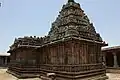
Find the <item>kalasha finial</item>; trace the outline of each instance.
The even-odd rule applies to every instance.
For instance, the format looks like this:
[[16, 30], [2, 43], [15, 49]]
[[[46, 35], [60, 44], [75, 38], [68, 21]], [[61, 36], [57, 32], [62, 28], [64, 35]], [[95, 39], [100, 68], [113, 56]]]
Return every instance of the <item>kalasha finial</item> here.
[[74, 0], [68, 0], [68, 2], [74, 2]]

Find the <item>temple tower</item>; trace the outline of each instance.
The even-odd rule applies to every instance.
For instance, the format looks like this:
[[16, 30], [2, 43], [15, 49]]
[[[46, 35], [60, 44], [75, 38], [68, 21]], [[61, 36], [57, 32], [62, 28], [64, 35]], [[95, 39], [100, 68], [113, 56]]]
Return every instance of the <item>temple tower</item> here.
[[[81, 8], [79, 3], [77, 3], [73, 0], [68, 0], [68, 2], [64, 5], [63, 6], [58, 16], [54, 22], [53, 23], [48, 35], [44, 37], [38, 38], [34, 37], [26, 37], [17, 39], [11, 47], [9, 51], [12, 55], [11, 54], [12, 59], [11, 66], [10, 66], [8, 71], [16, 74], [20, 77], [28, 77], [37, 75], [46, 76], [46, 74], [50, 73], [54, 73], [56, 77], [56, 80], [93, 80], [91, 79], [98, 80], [104, 80], [107, 78], [106, 75], [106, 71], [105, 66], [103, 63], [103, 54], [101, 51], [101, 47], [106, 46], [105, 42], [103, 42], [101, 37], [99, 33], [96, 33], [93, 23], [90, 23], [90, 20]], [[18, 61], [20, 66], [14, 64], [18, 64]], [[19, 68], [21, 70], [16, 70]]]

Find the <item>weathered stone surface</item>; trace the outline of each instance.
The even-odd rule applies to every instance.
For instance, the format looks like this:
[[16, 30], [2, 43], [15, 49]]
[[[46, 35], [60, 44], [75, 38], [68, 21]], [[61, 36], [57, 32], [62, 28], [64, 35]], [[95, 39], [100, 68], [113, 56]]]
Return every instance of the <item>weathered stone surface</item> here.
[[62, 9], [59, 14], [55, 21], [53, 23], [48, 35], [44, 37], [39, 37], [41, 38], [34, 36], [33, 38], [32, 36], [28, 37], [21, 38], [15, 39], [14, 43], [10, 48], [9, 52], [11, 53], [11, 61], [8, 70], [9, 73], [13, 73], [16, 76], [20, 78], [33, 77], [41, 76], [45, 76], [49, 73], [55, 73], [56, 75], [56, 79], [59, 80], [85, 80], [85, 78], [91, 78], [96, 76], [100, 76], [104, 78], [104, 80], [106, 79], [105, 70], [105, 65], [101, 64], [103, 63], [103, 53], [101, 53], [101, 47], [106, 45], [105, 44], [102, 40], [102, 39], [98, 33], [97, 34], [93, 25], [90, 21], [87, 16], [81, 8], [79, 3], [74, 2], [73, 0], [69, 0], [66, 4], [67, 5], [63, 5]]

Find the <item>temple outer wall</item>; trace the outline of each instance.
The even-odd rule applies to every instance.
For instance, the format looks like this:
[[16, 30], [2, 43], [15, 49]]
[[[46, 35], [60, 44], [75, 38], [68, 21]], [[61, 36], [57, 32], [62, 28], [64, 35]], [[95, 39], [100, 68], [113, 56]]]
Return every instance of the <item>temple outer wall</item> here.
[[[10, 73], [14, 72], [16, 76], [20, 78], [30, 77], [44, 76], [48, 73], [56, 73], [56, 77], [65, 78], [66, 80], [69, 79], [69, 80], [74, 78], [74, 80], [81, 79], [81, 77], [94, 76], [94, 75], [99, 76], [104, 75], [105, 78], [105, 67], [102, 63], [102, 54], [100, 49], [100, 45], [98, 44], [93, 44], [89, 42], [76, 40], [69, 40], [71, 41], [59, 42], [60, 43], [44, 46], [40, 48], [20, 48], [13, 52], [11, 56], [14, 60], [11, 64], [8, 71]], [[27, 72], [28, 76], [25, 76]], [[93, 46], [95, 47], [92, 47]]]

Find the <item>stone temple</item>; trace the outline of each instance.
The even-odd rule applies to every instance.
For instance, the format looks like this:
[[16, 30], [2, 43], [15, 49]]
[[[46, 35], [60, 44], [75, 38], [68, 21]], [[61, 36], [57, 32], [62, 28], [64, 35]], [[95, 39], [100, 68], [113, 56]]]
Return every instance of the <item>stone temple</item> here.
[[101, 51], [101, 47], [108, 45], [101, 38], [99, 33], [96, 33], [93, 23], [90, 23], [90, 20], [81, 8], [79, 3], [77, 3], [73, 0], [68, 0], [68, 2], [64, 5], [59, 13], [58, 17], [56, 19], [52, 24], [52, 26], [47, 36], [43, 37], [38, 37], [34, 36], [26, 37], [15, 39], [13, 46], [12, 44], [8, 53], [11, 53], [10, 60], [11, 58], [10, 62], [7, 73], [8, 72], [14, 75], [19, 78], [23, 78], [36, 77], [40, 76], [47, 77], [47, 74], [54, 74], [54, 77], [58, 80], [104, 80], [107, 78], [106, 74], [106, 70], [105, 66], [103, 62], [103, 54]]

